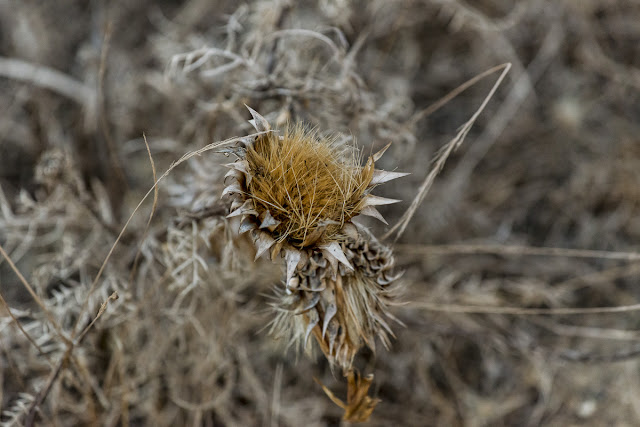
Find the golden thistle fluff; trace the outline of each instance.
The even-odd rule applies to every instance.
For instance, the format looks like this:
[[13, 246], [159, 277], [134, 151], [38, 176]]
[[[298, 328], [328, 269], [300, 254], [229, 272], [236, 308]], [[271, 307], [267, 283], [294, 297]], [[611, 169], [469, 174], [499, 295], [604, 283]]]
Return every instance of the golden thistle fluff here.
[[385, 221], [375, 207], [398, 201], [372, 195], [371, 191], [378, 185], [407, 174], [374, 169], [374, 164], [389, 146], [371, 156], [363, 167], [353, 148], [339, 144], [334, 140], [322, 137], [299, 126], [286, 127], [283, 135], [272, 129], [265, 118], [249, 107], [253, 118], [250, 122], [261, 135], [245, 139], [231, 150], [237, 157], [236, 161], [227, 165], [230, 169], [226, 176], [223, 194], [234, 197], [228, 218], [240, 218], [239, 233], [250, 232], [256, 248], [256, 259], [266, 253], [274, 260], [279, 254], [285, 257], [286, 275], [283, 288], [276, 292], [275, 303], [277, 314], [272, 323], [272, 332], [278, 336], [287, 336], [306, 345], [311, 333], [329, 361], [348, 371], [358, 350], [365, 344], [374, 350], [377, 335], [387, 347], [392, 332], [386, 320], [391, 316], [386, 309], [393, 296], [389, 285], [400, 275], [393, 273], [394, 260], [390, 249], [381, 244], [367, 230], [351, 221], [356, 215], [367, 215]]

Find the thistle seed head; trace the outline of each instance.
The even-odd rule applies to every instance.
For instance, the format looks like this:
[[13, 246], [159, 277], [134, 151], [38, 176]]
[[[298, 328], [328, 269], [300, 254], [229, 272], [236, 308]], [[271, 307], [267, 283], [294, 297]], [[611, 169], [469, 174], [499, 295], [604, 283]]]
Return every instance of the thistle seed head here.
[[374, 206], [398, 202], [372, 195], [371, 191], [378, 185], [407, 174], [376, 170], [374, 164], [386, 149], [369, 157], [363, 167], [353, 147], [344, 147], [332, 139], [323, 137], [300, 126], [288, 127], [282, 135], [271, 129], [266, 119], [250, 108], [253, 117], [252, 124], [260, 134], [244, 140], [231, 151], [239, 158], [230, 164], [223, 195], [229, 194], [234, 198], [228, 218], [240, 218], [239, 233], [251, 233], [256, 250], [256, 258], [266, 253], [274, 260], [279, 254], [285, 257], [286, 274], [283, 288], [277, 290], [274, 305], [278, 314], [272, 323], [272, 332], [276, 335], [286, 335], [305, 346], [311, 334], [329, 361], [348, 371], [358, 350], [365, 344], [374, 350], [376, 335], [387, 346], [392, 332], [386, 320], [390, 315], [386, 308], [392, 297], [390, 285], [399, 275], [393, 273], [393, 257], [390, 249], [378, 242], [367, 230], [351, 221], [356, 215], [368, 215], [385, 221]]
[[298, 248], [332, 240], [346, 222], [359, 213], [362, 199], [371, 181], [373, 170], [358, 167], [356, 155], [350, 154], [348, 148], [342, 149], [332, 140], [319, 136], [299, 125], [286, 128], [283, 135], [269, 133], [257, 139], [246, 153], [248, 171], [252, 178], [247, 184], [247, 190], [254, 202], [254, 208], [259, 214], [268, 212], [276, 223], [272, 232], [277, 241], [285, 241]]
[[396, 289], [392, 284], [400, 275], [393, 272], [394, 260], [391, 251], [379, 243], [366, 229], [357, 226], [358, 237], [349, 237], [335, 246], [344, 254], [345, 262], [331, 262], [333, 256], [325, 250], [306, 250], [293, 275], [288, 281], [284, 290], [279, 291], [275, 304], [277, 315], [271, 331], [277, 335], [289, 335], [290, 339], [305, 348], [312, 334], [321, 350], [331, 363], [340, 367], [346, 372], [350, 369], [355, 355], [364, 344], [374, 351], [377, 336], [387, 348], [393, 333], [386, 319], [393, 318], [387, 308], [394, 298]]

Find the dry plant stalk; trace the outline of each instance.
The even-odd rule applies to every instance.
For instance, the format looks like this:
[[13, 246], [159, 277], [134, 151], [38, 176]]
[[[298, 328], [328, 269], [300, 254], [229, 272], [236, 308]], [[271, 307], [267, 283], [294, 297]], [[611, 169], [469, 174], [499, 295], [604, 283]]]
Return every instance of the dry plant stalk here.
[[[365, 345], [374, 350], [377, 336], [387, 348], [393, 333], [386, 319], [394, 319], [387, 308], [395, 293], [391, 283], [401, 275], [393, 272], [394, 260], [391, 250], [383, 245], [368, 230], [351, 221], [356, 215], [367, 215], [385, 221], [375, 207], [398, 201], [372, 195], [371, 191], [378, 185], [407, 174], [374, 169], [374, 164], [389, 146], [370, 157], [362, 167], [353, 147], [345, 146], [298, 126], [289, 126], [282, 135], [272, 129], [264, 117], [249, 108], [253, 117], [252, 124], [261, 135], [245, 139], [229, 151], [237, 156], [237, 160], [227, 165], [230, 169], [223, 195], [231, 194], [234, 198], [228, 218], [240, 218], [239, 233], [250, 233], [256, 248], [256, 259], [266, 253], [274, 262], [279, 255], [285, 257], [286, 273], [284, 289], [277, 289], [275, 299], [276, 316], [272, 323], [271, 332], [278, 337], [287, 337], [307, 348], [308, 338], [313, 335], [320, 348], [332, 366], [338, 365], [346, 376], [353, 377], [353, 357]], [[369, 398], [370, 411], [355, 410], [349, 402], [345, 407], [345, 420], [365, 420], [377, 402]]]
[[345, 410], [344, 419], [349, 421], [362, 422], [368, 420], [375, 407], [381, 401], [376, 398], [372, 398], [368, 396], [368, 392], [373, 380], [373, 375], [369, 374], [364, 378], [350, 370], [346, 376], [348, 384], [347, 401], [346, 403], [335, 396], [331, 390], [317, 380], [329, 398], [337, 405]]

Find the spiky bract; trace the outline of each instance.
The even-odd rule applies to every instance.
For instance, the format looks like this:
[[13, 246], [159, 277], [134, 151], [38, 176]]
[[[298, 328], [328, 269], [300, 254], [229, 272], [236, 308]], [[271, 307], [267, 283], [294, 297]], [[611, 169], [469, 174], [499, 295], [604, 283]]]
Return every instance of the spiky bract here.
[[298, 262], [296, 272], [288, 281], [285, 290], [279, 292], [277, 304], [278, 312], [272, 328], [276, 334], [289, 334], [290, 338], [304, 345], [311, 333], [328, 360], [346, 370], [350, 368], [355, 354], [364, 344], [374, 350], [376, 336], [381, 339], [386, 348], [389, 344], [389, 336], [393, 334], [385, 318], [391, 316], [386, 307], [393, 296], [395, 288], [390, 286], [399, 275], [392, 272], [394, 261], [391, 251], [382, 245], [362, 227], [354, 227], [355, 235], [347, 236], [339, 245], [348, 263], [338, 263], [331, 265], [325, 252], [314, 250], [305, 250], [302, 260]]

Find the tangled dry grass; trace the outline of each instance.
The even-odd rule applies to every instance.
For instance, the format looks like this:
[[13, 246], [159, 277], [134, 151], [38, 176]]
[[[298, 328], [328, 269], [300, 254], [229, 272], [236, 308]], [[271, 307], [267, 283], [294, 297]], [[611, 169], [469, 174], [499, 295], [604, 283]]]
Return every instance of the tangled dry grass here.
[[[221, 0], [83, 2], [71, 0], [48, 2], [5, 0], [0, 7], [0, 244], [7, 257], [0, 260], [0, 421], [5, 425], [340, 425], [343, 411], [329, 400], [314, 377], [344, 401], [348, 387], [323, 358], [299, 357], [268, 334], [270, 289], [281, 285], [281, 266], [255, 257], [255, 247], [228, 227], [229, 202], [221, 197], [226, 158], [209, 144], [253, 133], [243, 104], [251, 105], [272, 123], [303, 122], [363, 149], [364, 158], [393, 142], [379, 166], [413, 173], [380, 188], [381, 195], [405, 201], [383, 209], [391, 228], [362, 219], [377, 237], [392, 229], [385, 243], [393, 246], [407, 303], [391, 310], [407, 327], [398, 328], [390, 350], [361, 350], [355, 358], [365, 374], [376, 373], [370, 393], [380, 400], [369, 425], [635, 425], [640, 421], [638, 318], [640, 162], [638, 113], [640, 81], [640, 8], [635, 1], [568, 0], [564, 2], [483, 0], [261, 1], [243, 3]], [[488, 97], [505, 62], [513, 65], [490, 101]], [[446, 166], [434, 176], [446, 155]]]

